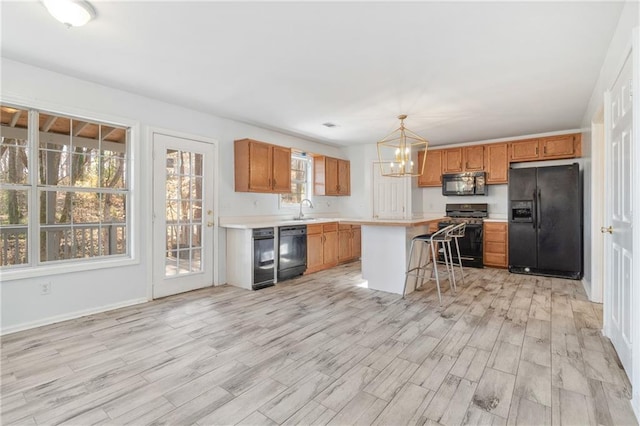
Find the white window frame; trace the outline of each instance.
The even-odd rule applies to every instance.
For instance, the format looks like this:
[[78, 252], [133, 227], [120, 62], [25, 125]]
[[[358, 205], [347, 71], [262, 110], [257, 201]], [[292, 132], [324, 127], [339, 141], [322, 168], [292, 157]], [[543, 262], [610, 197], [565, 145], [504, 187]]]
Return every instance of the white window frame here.
[[[306, 194], [305, 198], [312, 200], [312, 188], [313, 166], [313, 157], [308, 153], [292, 151], [291, 160], [303, 160], [307, 161], [307, 169], [305, 185], [306, 185]], [[290, 210], [299, 209], [300, 202], [293, 203], [284, 202], [284, 194], [279, 194], [279, 208], [283, 210]]]
[[[140, 124], [129, 119], [97, 113], [87, 113], [87, 111], [70, 108], [62, 109], [58, 106], [30, 99], [23, 99], [16, 97], [2, 97], [0, 101], [2, 105], [23, 109], [29, 112], [29, 128], [30, 172], [28, 184], [29, 198], [28, 250], [29, 262], [24, 264], [0, 267], [1, 282], [68, 273], [140, 264], [139, 228], [140, 218], [140, 200], [136, 190], [139, 186]], [[126, 172], [127, 192], [126, 215], [126, 249], [125, 254], [41, 262], [39, 256], [40, 228], [38, 209], [38, 160], [39, 138], [38, 112], [68, 117], [74, 119], [128, 128], [129, 134], [125, 155], [128, 159]]]

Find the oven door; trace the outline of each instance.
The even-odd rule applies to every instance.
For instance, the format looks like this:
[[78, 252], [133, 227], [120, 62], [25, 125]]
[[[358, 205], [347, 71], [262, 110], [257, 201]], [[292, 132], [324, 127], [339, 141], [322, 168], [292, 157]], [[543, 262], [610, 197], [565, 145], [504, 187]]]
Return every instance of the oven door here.
[[[468, 267], [483, 268], [483, 228], [482, 224], [474, 223], [476, 224], [467, 224], [465, 228], [465, 233], [464, 237], [458, 238], [458, 242], [463, 266]], [[455, 242], [452, 242], [452, 254], [455, 258], [457, 255], [455, 246]], [[440, 229], [448, 225], [450, 223], [439, 223], [439, 227]], [[444, 261], [442, 253], [440, 253], [439, 260]]]
[[446, 174], [442, 175], [442, 194], [445, 196], [456, 195], [454, 196], [465, 195], [475, 195], [475, 177], [465, 173], [461, 173], [459, 174]]

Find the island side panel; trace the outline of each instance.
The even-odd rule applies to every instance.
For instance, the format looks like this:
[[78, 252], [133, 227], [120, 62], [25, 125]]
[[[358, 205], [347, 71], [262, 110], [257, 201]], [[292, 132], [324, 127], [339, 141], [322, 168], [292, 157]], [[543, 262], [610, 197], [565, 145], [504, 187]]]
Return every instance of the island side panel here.
[[252, 235], [252, 229], [237, 229], [229, 228], [227, 231], [227, 283], [231, 285], [251, 290], [253, 281], [253, 258]]
[[403, 290], [408, 252], [407, 241], [407, 228], [403, 226], [377, 226], [363, 225], [361, 229], [362, 245], [362, 277], [368, 281], [368, 288], [402, 295]]

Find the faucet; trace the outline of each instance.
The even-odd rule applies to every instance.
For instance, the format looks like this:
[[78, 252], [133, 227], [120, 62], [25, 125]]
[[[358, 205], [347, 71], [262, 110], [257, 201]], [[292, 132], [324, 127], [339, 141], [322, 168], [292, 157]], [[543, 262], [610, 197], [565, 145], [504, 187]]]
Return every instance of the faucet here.
[[304, 216], [302, 209], [303, 204], [306, 202], [307, 202], [309, 207], [312, 208], [314, 207], [311, 201], [311, 200], [305, 198], [300, 201], [300, 206], [299, 215], [297, 219], [300, 220], [302, 220]]

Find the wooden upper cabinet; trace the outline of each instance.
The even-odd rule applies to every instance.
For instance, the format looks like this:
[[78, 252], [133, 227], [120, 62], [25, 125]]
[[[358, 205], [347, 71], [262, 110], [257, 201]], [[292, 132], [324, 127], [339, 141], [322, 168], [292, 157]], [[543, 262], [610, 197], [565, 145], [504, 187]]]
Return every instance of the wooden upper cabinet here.
[[485, 155], [485, 145], [477, 145], [473, 146], [463, 147], [463, 165], [464, 171], [483, 171], [485, 167], [485, 163], [484, 159]]
[[[418, 178], [418, 186], [422, 187], [441, 186], [441, 180], [443, 165], [443, 150], [427, 150], [427, 157], [423, 172]], [[421, 164], [425, 151], [418, 151], [418, 162]]]
[[540, 155], [541, 159], [571, 158], [581, 156], [581, 134], [570, 134], [568, 135], [562, 135], [543, 138], [540, 141]]
[[454, 173], [463, 171], [463, 167], [462, 148], [453, 148], [449, 149], [443, 150], [443, 173]]
[[510, 143], [510, 162], [530, 161], [539, 159], [539, 139], [529, 139]]
[[[240, 172], [244, 173], [248, 171], [248, 186], [245, 191], [267, 192], [271, 192], [271, 179], [272, 161], [271, 159], [272, 153], [270, 145], [252, 141], [248, 141], [248, 165], [241, 166]], [[239, 179], [236, 179], [236, 191], [238, 191], [237, 183]], [[236, 177], [238, 173], [238, 167], [236, 167]]]
[[235, 183], [235, 192], [243, 192], [288, 193], [291, 189], [291, 149], [250, 139], [235, 140], [234, 151]]
[[486, 184], [493, 184], [508, 183], [508, 170], [509, 166], [508, 155], [508, 143], [501, 143], [499, 144], [494, 144], [486, 145], [486, 150], [485, 155], [486, 161], [486, 165], [485, 169], [486, 173]]
[[350, 161], [338, 159], [338, 171], [337, 173], [338, 177], [338, 195], [350, 195]]
[[272, 163], [273, 167], [272, 172], [272, 184], [273, 192], [282, 193], [287, 193], [291, 192], [291, 149], [278, 146], [272, 146]]
[[350, 195], [350, 161], [324, 156], [316, 156], [314, 159], [314, 195]]
[[336, 195], [338, 191], [338, 160], [335, 158], [325, 157], [325, 173], [324, 177], [325, 183], [325, 195]]
[[561, 159], [573, 158], [581, 156], [581, 134], [577, 133], [575, 134], [569, 134], [545, 137], [521, 141], [515, 141], [510, 143], [510, 162], [520, 162], [540, 160]]

